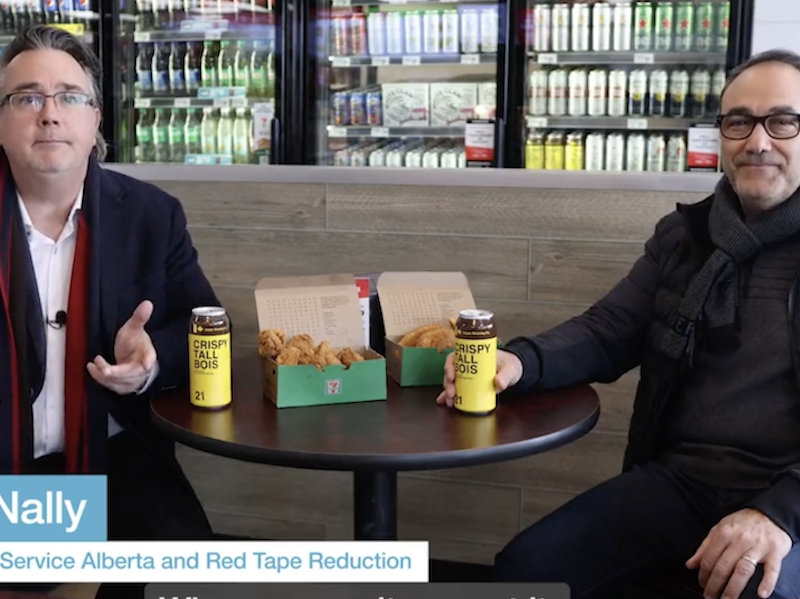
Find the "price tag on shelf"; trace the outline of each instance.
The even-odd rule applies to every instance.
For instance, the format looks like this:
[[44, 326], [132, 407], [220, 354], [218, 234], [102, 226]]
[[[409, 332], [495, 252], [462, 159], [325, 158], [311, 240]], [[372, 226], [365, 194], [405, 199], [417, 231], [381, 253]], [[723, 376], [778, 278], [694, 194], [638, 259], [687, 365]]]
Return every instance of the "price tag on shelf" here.
[[388, 66], [390, 63], [390, 58], [387, 56], [377, 56], [372, 58], [371, 62], [372, 66]]
[[134, 107], [137, 108], [150, 108], [151, 104], [151, 100], [148, 98], [136, 98], [134, 101]]
[[214, 98], [213, 102], [213, 106], [217, 108], [229, 108], [231, 104], [230, 98]]
[[648, 128], [648, 124], [647, 119], [641, 118], [631, 118], [627, 120], [627, 129], [640, 130], [644, 130]]
[[402, 64], [406, 66], [417, 66], [421, 64], [420, 56], [404, 56], [402, 59]]
[[234, 97], [230, 99], [230, 104], [232, 108], [242, 108], [247, 107], [248, 103], [247, 98], [243, 97]]
[[349, 0], [332, 0], [332, 6], [335, 7], [347, 7], [351, 5], [351, 1]]
[[634, 64], [654, 64], [654, 54], [650, 53], [635, 53], [634, 56]]
[[554, 53], [541, 53], [537, 55], [537, 62], [540, 64], [558, 64], [558, 55]]
[[407, 2], [407, 0], [388, 0], [388, 3], [391, 4], [406, 4]]
[[389, 129], [385, 127], [376, 127], [371, 129], [371, 136], [374, 137], [384, 138], [389, 137]]
[[476, 65], [480, 63], [480, 56], [477, 54], [465, 54], [461, 56], [461, 64]]
[[134, 42], [138, 42], [145, 43], [150, 42], [151, 37], [150, 32], [144, 31], [135, 31], [134, 34]]
[[351, 65], [351, 61], [350, 57], [331, 57], [331, 63], [333, 67], [348, 67]]
[[545, 117], [527, 117], [527, 127], [530, 129], [542, 129], [548, 127], [548, 119]]
[[206, 40], [220, 40], [222, 37], [222, 29], [212, 29], [210, 30], [206, 30], [204, 35]]
[[174, 106], [177, 108], [185, 108], [190, 107], [191, 103], [191, 98], [176, 98], [174, 102]]
[[333, 126], [328, 127], [328, 133], [329, 137], [347, 137], [347, 129], [343, 127]]

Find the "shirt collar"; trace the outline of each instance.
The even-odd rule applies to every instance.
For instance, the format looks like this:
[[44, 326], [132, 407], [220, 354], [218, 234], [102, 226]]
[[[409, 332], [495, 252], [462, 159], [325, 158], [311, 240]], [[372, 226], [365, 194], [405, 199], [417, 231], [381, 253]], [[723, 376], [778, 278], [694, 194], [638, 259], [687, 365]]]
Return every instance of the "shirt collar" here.
[[[75, 226], [78, 210], [82, 209], [83, 195], [84, 189], [82, 185], [68, 217], [67, 222], [62, 237], [71, 233]], [[17, 195], [18, 203], [23, 224], [27, 235], [30, 236], [34, 230], [33, 224], [24, 202], [18, 190]]]

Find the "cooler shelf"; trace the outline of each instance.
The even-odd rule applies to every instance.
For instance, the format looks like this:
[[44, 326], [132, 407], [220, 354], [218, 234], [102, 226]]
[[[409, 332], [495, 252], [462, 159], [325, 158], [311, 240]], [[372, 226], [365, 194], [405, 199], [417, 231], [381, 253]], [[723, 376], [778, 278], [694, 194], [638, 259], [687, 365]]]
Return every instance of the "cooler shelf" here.
[[527, 129], [562, 129], [597, 130], [644, 130], [661, 131], [684, 130], [696, 124], [714, 125], [714, 118], [695, 118], [645, 117], [612, 117], [590, 116], [568, 117], [546, 117], [526, 116]]
[[447, 137], [452, 138], [464, 138], [464, 126], [397, 127], [344, 126], [328, 125], [327, 129], [328, 137], [333, 138], [400, 138], [404, 137], [435, 138]]
[[363, 57], [335, 56], [328, 57], [333, 67], [387, 66], [391, 65], [408, 66], [431, 65], [450, 65], [461, 64], [465, 65], [492, 64], [496, 63], [497, 57], [496, 53], [486, 54], [450, 54], [428, 55], [388, 56], [367, 56]]
[[716, 65], [725, 63], [725, 53], [719, 52], [582, 52], [545, 53], [528, 52], [528, 57], [538, 64], [547, 65], [610, 65], [651, 64], [662, 65], [685, 64]]

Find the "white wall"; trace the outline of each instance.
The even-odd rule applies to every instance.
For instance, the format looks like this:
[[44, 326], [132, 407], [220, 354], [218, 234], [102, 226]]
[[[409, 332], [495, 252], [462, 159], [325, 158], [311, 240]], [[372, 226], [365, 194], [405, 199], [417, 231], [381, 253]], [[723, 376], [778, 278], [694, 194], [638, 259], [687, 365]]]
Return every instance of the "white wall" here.
[[752, 50], [753, 54], [769, 49], [788, 49], [800, 53], [800, 0], [755, 0], [755, 8]]

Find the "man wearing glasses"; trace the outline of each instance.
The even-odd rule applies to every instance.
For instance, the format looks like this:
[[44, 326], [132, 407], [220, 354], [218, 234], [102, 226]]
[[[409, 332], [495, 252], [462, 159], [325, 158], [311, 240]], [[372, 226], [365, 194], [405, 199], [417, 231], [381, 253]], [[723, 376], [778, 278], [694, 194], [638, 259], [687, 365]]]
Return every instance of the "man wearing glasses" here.
[[[107, 473], [110, 539], [208, 539], [212, 535], [205, 515], [174, 455], [173, 446], [153, 430], [148, 413], [148, 393], [185, 384], [188, 374], [187, 327], [192, 307], [219, 304], [199, 266], [179, 201], [154, 187], [99, 167], [106, 150], [100, 131], [99, 61], [76, 37], [55, 28], [39, 26], [22, 33], [5, 48], [0, 58], [0, 320], [0, 473]], [[102, 588], [97, 597], [142, 597], [141, 587]]]
[[[542, 390], [584, 382], [611, 382], [635, 366], [641, 366], [641, 380], [636, 397], [623, 473], [576, 498], [515, 537], [496, 559], [496, 578], [505, 581], [560, 581], [570, 584], [573, 599], [619, 598], [618, 588], [636, 580], [648, 581], [666, 573], [684, 572], [697, 577], [707, 599], [800, 598], [800, 376], [800, 59], [800, 55], [769, 51], [734, 69], [722, 94], [719, 122], [722, 166], [725, 173], [712, 196], [696, 205], [683, 205], [662, 220], [630, 274], [584, 314], [536, 337], [512, 339], [498, 355], [497, 389]], [[453, 362], [446, 366], [445, 389], [437, 401], [453, 405]]]

